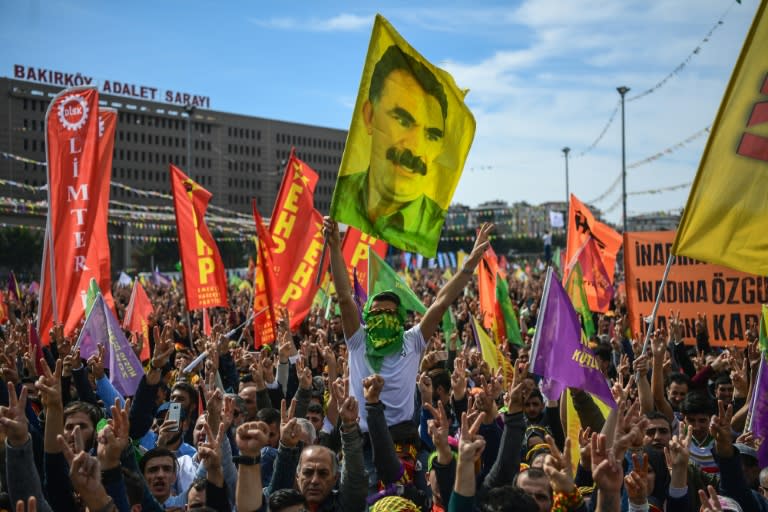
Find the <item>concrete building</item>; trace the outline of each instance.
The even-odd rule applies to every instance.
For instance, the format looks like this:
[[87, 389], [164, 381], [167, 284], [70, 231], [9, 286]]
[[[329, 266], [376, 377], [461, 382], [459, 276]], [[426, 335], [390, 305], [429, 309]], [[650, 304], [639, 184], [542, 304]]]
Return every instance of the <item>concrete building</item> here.
[[[213, 194], [212, 205], [243, 214], [251, 214], [251, 199], [255, 198], [262, 216], [269, 218], [291, 148], [296, 147], [296, 155], [317, 171], [319, 178], [315, 194], [315, 206], [322, 212], [328, 211], [346, 138], [347, 131], [210, 110], [210, 98], [178, 93], [157, 94], [157, 88], [118, 86], [107, 80], [99, 83], [100, 105], [117, 109], [118, 116], [111, 181], [127, 187], [112, 186], [110, 199], [114, 201], [150, 206], [171, 206], [171, 200], [139, 193], [130, 190], [170, 193], [168, 164], [172, 162]], [[45, 162], [45, 113], [51, 99], [65, 87], [54, 80], [54, 71], [43, 74], [30, 67], [14, 66], [14, 76], [32, 77], [33, 81], [0, 77], [0, 179], [38, 188], [46, 184], [46, 167], [36, 162]], [[156, 229], [130, 229], [111, 222], [109, 227], [113, 256], [113, 270], [129, 265], [132, 247], [147, 232], [158, 233]], [[29, 205], [12, 207], [6, 200], [0, 207], [0, 225], [22, 225], [39, 228], [44, 226], [45, 216], [30, 209]], [[46, 194], [0, 182], [0, 197], [26, 201], [44, 201]], [[173, 236], [173, 231], [167, 230], [164, 236]], [[117, 251], [113, 244], [122, 244]]]

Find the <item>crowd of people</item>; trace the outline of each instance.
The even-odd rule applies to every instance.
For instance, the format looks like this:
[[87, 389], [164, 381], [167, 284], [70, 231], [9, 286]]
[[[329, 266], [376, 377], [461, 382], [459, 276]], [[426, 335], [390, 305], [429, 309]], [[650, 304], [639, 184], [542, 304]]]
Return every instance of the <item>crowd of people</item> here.
[[[423, 315], [406, 309], [395, 290], [374, 294], [360, 311], [353, 298], [336, 222], [324, 220], [338, 312], [315, 307], [293, 333], [285, 310], [278, 317], [275, 343], [254, 349], [249, 319], [251, 293], [232, 289], [230, 309], [212, 311], [212, 333], [205, 336], [199, 311], [187, 317], [181, 287], [146, 286], [154, 308], [149, 331], [150, 359], [143, 361], [145, 373], [133, 397], [124, 397], [110, 384], [105, 339], [97, 354], [84, 361], [76, 345], [78, 332], [65, 334], [57, 324], [42, 357], [28, 338], [27, 322], [34, 322], [37, 306], [33, 293], [9, 302], [11, 320], [1, 328], [0, 434], [3, 438], [1, 509], [23, 511], [122, 511], [199, 510], [252, 512], [343, 511], [634, 511], [768, 511], [768, 468], [761, 468], [756, 454], [760, 441], [750, 432], [748, 415], [760, 360], [756, 325], [750, 329], [746, 348], [711, 348], [705, 318], [698, 319], [696, 339], [683, 339], [682, 323], [673, 315], [668, 332], [656, 331], [646, 351], [636, 333], [629, 333], [624, 299], [617, 295], [608, 314], [594, 315], [598, 333], [589, 342], [618, 406], [605, 413], [590, 394], [569, 388], [561, 396], [545, 397], [539, 389], [539, 377], [528, 372], [529, 354], [545, 275], [535, 268], [522, 279], [509, 272], [509, 294], [517, 309], [524, 345], [500, 339], [499, 349], [515, 369], [513, 377], [492, 370], [475, 343], [470, 317], [481, 315], [474, 272], [489, 244], [490, 225], [481, 226], [472, 252], [450, 277], [438, 270], [423, 270], [413, 275], [412, 289], [429, 307]], [[577, 437], [568, 435], [566, 395], [570, 396], [581, 426]], [[131, 289], [115, 287], [113, 291], [118, 318], [124, 316]], [[448, 335], [441, 330], [441, 318], [450, 307], [456, 319], [456, 332]], [[142, 333], [129, 333], [135, 353], [142, 353]], [[205, 352], [200, 365], [189, 364]]]

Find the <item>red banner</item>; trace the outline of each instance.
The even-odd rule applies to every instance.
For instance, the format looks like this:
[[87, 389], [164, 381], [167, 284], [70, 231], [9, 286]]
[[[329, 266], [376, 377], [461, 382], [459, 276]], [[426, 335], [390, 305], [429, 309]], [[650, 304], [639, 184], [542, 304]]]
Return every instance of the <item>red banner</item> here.
[[110, 174], [99, 172], [99, 139], [98, 92], [93, 88], [73, 88], [61, 92], [51, 101], [46, 116], [46, 138], [48, 169], [48, 197], [49, 207], [41, 284], [41, 297], [38, 328], [45, 344], [49, 343], [49, 331], [56, 319], [63, 322], [66, 336], [71, 333], [83, 317], [87, 290], [91, 277], [100, 282], [102, 245], [107, 245], [106, 230], [106, 215], [99, 216], [99, 208], [107, 209]]
[[[322, 215], [314, 208], [313, 193], [318, 180], [318, 174], [305, 163], [296, 158], [292, 150], [271, 218], [270, 231], [274, 245], [272, 252], [276, 283], [276, 290], [280, 290], [279, 301], [281, 307], [287, 308], [290, 314], [291, 329], [296, 329], [307, 315], [319, 287], [315, 283], [324, 243], [322, 231]], [[327, 269], [328, 257], [324, 265]]]
[[109, 108], [99, 108], [99, 132], [98, 171], [102, 176], [102, 193], [106, 200], [99, 202], [97, 206], [97, 225], [100, 230], [103, 226], [103, 232], [94, 234], [99, 254], [99, 270], [100, 276], [97, 282], [106, 303], [111, 310], [116, 313], [113, 297], [111, 291], [111, 258], [108, 240], [107, 224], [108, 220], [108, 202], [109, 198], [115, 134], [117, 121], [117, 111]]
[[177, 167], [170, 165], [171, 179], [180, 258], [182, 263], [182, 270], [187, 310], [191, 311], [203, 308], [216, 307], [227, 307], [227, 284], [225, 270], [218, 248], [205, 222], [204, 217], [212, 194], [188, 177]]
[[[664, 288], [654, 328], [669, 330], [669, 312], [679, 313], [683, 326], [683, 336], [687, 344], [694, 344], [696, 337], [696, 323], [698, 315], [706, 316], [711, 346], [746, 346], [746, 329], [753, 324], [757, 326], [762, 304], [768, 303], [768, 277], [756, 276], [679, 255], [672, 266]], [[648, 325], [643, 319], [649, 316], [652, 311], [675, 236], [675, 231], [658, 232], [632, 232], [625, 235], [626, 294], [632, 333], [644, 335]]]
[[342, 252], [349, 274], [350, 283], [352, 281], [353, 269], [357, 268], [357, 273], [358, 279], [363, 289], [368, 293], [368, 249], [369, 245], [383, 260], [386, 256], [387, 248], [387, 243], [362, 232], [358, 229], [349, 225], [342, 242]]
[[[614, 280], [615, 264], [617, 254], [622, 244], [622, 236], [611, 227], [595, 219], [592, 213], [575, 195], [571, 194], [570, 199], [565, 265], [570, 266], [574, 257], [587, 241], [588, 237], [592, 236], [599, 250], [603, 265], [612, 284]], [[601, 311], [596, 292], [593, 287], [584, 287], [591, 311]]]
[[149, 323], [149, 317], [154, 311], [153, 307], [141, 283], [136, 278], [123, 323], [122, 327], [132, 333], [139, 332], [143, 339], [142, 350], [139, 359], [144, 362], [150, 358]]
[[255, 201], [252, 201], [253, 216], [256, 224], [257, 236], [257, 259], [255, 271], [255, 284], [253, 293], [254, 297], [253, 303], [254, 317], [253, 323], [254, 329], [254, 347], [259, 348], [263, 345], [272, 343], [276, 338], [276, 315], [274, 298], [277, 292], [275, 281], [274, 266], [272, 259], [272, 253], [275, 247], [272, 237], [268, 232], [258, 211]]

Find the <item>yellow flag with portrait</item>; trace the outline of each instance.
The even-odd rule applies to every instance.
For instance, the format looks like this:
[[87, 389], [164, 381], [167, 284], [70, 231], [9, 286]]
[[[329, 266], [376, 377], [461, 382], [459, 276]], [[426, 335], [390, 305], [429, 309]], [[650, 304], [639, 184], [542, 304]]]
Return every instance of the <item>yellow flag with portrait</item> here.
[[460, 177], [475, 133], [475, 120], [464, 101], [465, 91], [458, 88], [449, 73], [434, 66], [409, 45], [381, 15], [377, 15], [375, 21], [359, 90], [329, 214], [336, 220], [355, 227], [402, 250], [417, 252], [428, 257], [435, 256], [444, 219]]
[[768, 0], [763, 0], [745, 42], [720, 106], [679, 226], [672, 251], [677, 255], [683, 255], [759, 275], [768, 275], [768, 154], [768, 61], [766, 57], [768, 46]]

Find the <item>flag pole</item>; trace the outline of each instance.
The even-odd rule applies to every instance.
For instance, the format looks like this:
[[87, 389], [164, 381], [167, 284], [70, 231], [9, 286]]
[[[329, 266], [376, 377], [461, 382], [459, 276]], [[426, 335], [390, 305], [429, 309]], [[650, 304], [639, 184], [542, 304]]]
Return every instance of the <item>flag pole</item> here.
[[652, 310], [645, 337], [641, 354], [645, 353], [650, 339], [652, 328], [655, 323], [658, 308], [660, 304], [661, 298], [670, 270], [675, 258], [674, 254], [670, 253], [662, 279], [661, 283], [658, 290], [654, 306]]
[[747, 417], [745, 432], [752, 432], [754, 416], [754, 409], [756, 405], [758, 396], [758, 387], [760, 383], [762, 376], [764, 363], [762, 359], [766, 356], [761, 350], [760, 355], [761, 361], [758, 369], [758, 373], [755, 380], [752, 384], [752, 397], [750, 405], [748, 412], [748, 419]]

